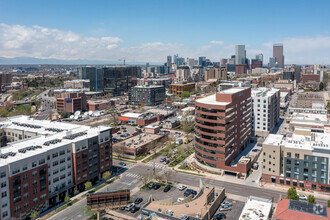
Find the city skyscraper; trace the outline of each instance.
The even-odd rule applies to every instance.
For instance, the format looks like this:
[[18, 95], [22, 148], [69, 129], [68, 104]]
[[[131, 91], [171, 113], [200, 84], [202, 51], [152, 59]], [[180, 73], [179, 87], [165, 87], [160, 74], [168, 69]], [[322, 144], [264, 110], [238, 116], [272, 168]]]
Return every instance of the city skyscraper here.
[[274, 44], [273, 47], [273, 57], [275, 58], [275, 62], [277, 62], [279, 68], [284, 68], [284, 63], [283, 48], [283, 44]]
[[261, 53], [256, 55], [256, 60], [261, 61], [263, 64], [263, 54]]
[[204, 57], [199, 57], [199, 66], [205, 67], [206, 65], [206, 57], [202, 56]]
[[271, 68], [275, 67], [276, 59], [275, 57], [270, 57], [269, 60], [269, 67]]
[[235, 64], [245, 64], [246, 54], [245, 45], [236, 45], [235, 50]]
[[178, 54], [174, 54], [176, 55], [173, 55], [173, 63], [177, 63]]
[[172, 61], [172, 57], [173, 56], [169, 55], [167, 57], [167, 66], [170, 67], [171, 67]]

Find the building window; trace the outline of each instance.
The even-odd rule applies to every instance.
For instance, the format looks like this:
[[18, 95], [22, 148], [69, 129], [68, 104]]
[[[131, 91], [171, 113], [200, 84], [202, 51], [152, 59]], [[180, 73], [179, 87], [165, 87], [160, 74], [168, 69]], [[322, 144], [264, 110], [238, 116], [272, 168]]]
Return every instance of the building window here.
[[295, 153], [295, 158], [298, 159], [299, 159], [299, 153]]
[[6, 186], [6, 182], [2, 182], [1, 184], [1, 188], [7, 187]]
[[33, 201], [35, 203], [39, 202], [38, 201], [38, 198], [34, 198]]
[[291, 152], [287, 152], [287, 157], [291, 158]]
[[28, 193], [25, 193], [23, 197], [26, 199], [27, 197], [28, 199]]
[[52, 156], [52, 158], [54, 158], [58, 157], [58, 153], [54, 153]]
[[6, 191], [1, 193], [1, 197], [3, 198], [7, 196], [7, 192]]
[[45, 163], [45, 159], [41, 159], [40, 161], [39, 159], [39, 165], [40, 165]]
[[32, 176], [36, 176], [37, 175], [37, 171], [33, 171], [32, 174]]
[[64, 155], [65, 154], [65, 150], [63, 150], [59, 152], [59, 155]]
[[22, 169], [23, 171], [27, 170], [27, 165], [24, 165]]
[[1, 178], [7, 177], [6, 176], [6, 172], [1, 172]]
[[35, 161], [36, 162], [32, 162], [32, 167], [36, 167], [37, 166], [37, 162]]
[[290, 185], [291, 184], [290, 180], [287, 179], [286, 182], [287, 185]]
[[25, 190], [28, 189], [28, 183], [25, 183], [23, 186], [24, 191]]

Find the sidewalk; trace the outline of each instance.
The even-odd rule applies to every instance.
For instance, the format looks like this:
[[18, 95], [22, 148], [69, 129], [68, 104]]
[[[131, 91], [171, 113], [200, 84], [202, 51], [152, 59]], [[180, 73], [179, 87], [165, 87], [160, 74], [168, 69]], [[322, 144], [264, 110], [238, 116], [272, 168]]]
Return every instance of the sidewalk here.
[[[286, 193], [287, 191], [290, 187], [288, 187], [284, 185], [276, 185], [269, 183], [263, 183], [259, 182], [259, 180], [262, 174], [262, 162], [261, 164], [262, 159], [260, 156], [258, 160], [259, 164], [258, 170], [254, 170], [251, 175], [248, 176], [246, 180], [236, 178], [236, 177], [228, 175], [213, 174], [201, 171], [186, 170], [180, 169], [179, 168], [183, 163], [176, 165], [174, 168], [175, 171], [182, 171], [187, 173], [203, 175], [203, 177], [227, 182], [231, 182], [244, 185], [247, 185], [259, 188], [265, 188], [270, 190], [274, 190]], [[323, 192], [312, 191], [308, 190], [304, 191], [298, 189], [297, 187], [297, 193], [306, 195], [313, 194], [316, 198], [328, 200], [330, 198], [330, 194]], [[192, 154], [185, 160], [189, 163], [191, 163], [194, 159], [194, 154]]]

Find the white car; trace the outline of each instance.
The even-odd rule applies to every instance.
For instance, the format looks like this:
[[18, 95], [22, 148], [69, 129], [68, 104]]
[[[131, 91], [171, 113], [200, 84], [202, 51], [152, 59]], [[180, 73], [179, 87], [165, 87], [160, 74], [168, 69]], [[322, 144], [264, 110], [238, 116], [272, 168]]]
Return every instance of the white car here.
[[177, 202], [180, 202], [184, 200], [185, 199], [181, 197], [177, 199]]
[[298, 194], [300, 200], [307, 200], [307, 196], [300, 194]]
[[135, 205], [135, 203], [130, 203], [132, 204], [128, 204], [125, 209], [126, 211], [130, 211]]
[[180, 185], [179, 188], [180, 191], [182, 191], [188, 187], [184, 185]]

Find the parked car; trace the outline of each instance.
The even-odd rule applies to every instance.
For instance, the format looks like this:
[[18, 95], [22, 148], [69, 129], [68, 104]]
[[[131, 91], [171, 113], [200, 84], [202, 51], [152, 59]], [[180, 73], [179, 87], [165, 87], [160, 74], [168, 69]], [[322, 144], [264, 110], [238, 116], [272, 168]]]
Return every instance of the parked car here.
[[181, 197], [177, 199], [177, 202], [180, 202], [184, 200], [185, 199]]
[[226, 217], [225, 213], [219, 213], [213, 216], [213, 220], [221, 220], [226, 218]]
[[126, 207], [124, 206], [119, 208], [121, 210], [125, 210]]
[[224, 202], [221, 204], [224, 206], [232, 206], [232, 202], [228, 201]]
[[181, 191], [182, 191], [188, 187], [185, 185], [180, 185], [178, 189]]
[[136, 198], [134, 203], [136, 204], [140, 204], [143, 200], [142, 198]]
[[198, 193], [196, 191], [191, 189], [187, 189], [184, 193], [184, 196], [187, 197], [191, 195], [195, 195]]
[[231, 210], [231, 206], [221, 206], [219, 210], [222, 211], [230, 211]]
[[124, 166], [126, 166], [126, 163], [122, 162], [119, 162], [119, 165]]
[[130, 210], [131, 213], [134, 213], [140, 209], [140, 207], [138, 206], [133, 206]]
[[125, 209], [127, 211], [129, 211], [136, 205], [133, 203], [129, 204], [128, 204]]
[[179, 145], [183, 143], [183, 140], [180, 138], [176, 140], [176, 144]]
[[307, 196], [300, 194], [298, 194], [300, 200], [307, 200]]
[[170, 184], [169, 186], [168, 184], [164, 189], [163, 191], [166, 192], [168, 192], [171, 188]]
[[155, 185], [155, 183], [150, 183], [148, 186], [149, 189], [153, 189]]
[[156, 190], [160, 188], [161, 186], [161, 184], [160, 183], [156, 183], [153, 188], [155, 189], [153, 190]]
[[163, 157], [160, 159], [160, 162], [164, 162], [166, 159], [167, 158]]

